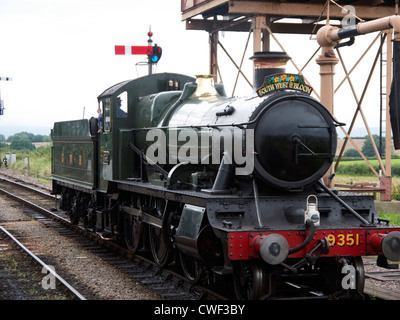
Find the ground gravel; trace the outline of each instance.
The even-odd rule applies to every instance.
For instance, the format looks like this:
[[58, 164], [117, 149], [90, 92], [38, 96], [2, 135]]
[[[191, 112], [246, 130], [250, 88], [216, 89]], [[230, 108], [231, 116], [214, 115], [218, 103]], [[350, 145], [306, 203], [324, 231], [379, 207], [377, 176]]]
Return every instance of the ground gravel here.
[[[384, 281], [378, 280], [371, 278], [367, 278], [366, 281], [372, 288], [382, 289], [392, 295], [397, 295], [395, 296], [400, 297], [400, 280], [388, 280]], [[372, 262], [374, 263], [364, 265], [365, 271], [367, 273], [371, 272], [372, 275], [375, 272], [386, 272], [389, 270], [384, 268], [376, 266], [376, 262]], [[391, 263], [396, 263], [398, 264], [400, 262], [393, 262]]]
[[[116, 267], [103, 260], [95, 254], [85, 249], [77, 243], [75, 239], [61, 235], [58, 231], [28, 217], [24, 213], [21, 209], [5, 196], [0, 195], [0, 224], [7, 229], [13, 230], [18, 233], [21, 242], [26, 243], [29, 249], [35, 248], [35, 253], [40, 255], [43, 260], [48, 259], [46, 263], [54, 265], [57, 273], [61, 274], [65, 279], [69, 278], [77, 286], [88, 293], [89, 299], [110, 300], [149, 300], [160, 299], [160, 296], [139, 283], [133, 278], [127, 274], [122, 272]], [[48, 189], [50, 185], [31, 178], [13, 173], [7, 172], [7, 175], [15, 177], [16, 175], [22, 181], [27, 182], [42, 188]], [[4, 168], [0, 173], [3, 173]]]

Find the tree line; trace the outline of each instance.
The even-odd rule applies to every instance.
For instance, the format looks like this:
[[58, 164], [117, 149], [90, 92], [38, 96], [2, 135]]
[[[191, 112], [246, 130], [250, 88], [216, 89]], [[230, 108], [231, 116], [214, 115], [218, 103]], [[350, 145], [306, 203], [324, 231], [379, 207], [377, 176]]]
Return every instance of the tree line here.
[[[373, 145], [368, 135], [363, 138], [365, 141], [361, 149], [362, 153], [367, 157], [376, 157], [375, 151], [373, 147]], [[358, 150], [351, 148], [353, 149], [349, 149], [342, 155], [345, 157], [357, 157], [361, 158], [361, 155], [356, 151]], [[377, 135], [372, 135], [375, 143], [379, 151], [379, 136]], [[382, 148], [381, 152], [383, 157], [385, 156], [385, 137], [383, 137], [382, 140], [383, 141]]]
[[[50, 135], [35, 135], [31, 133], [25, 132], [21, 132], [10, 136], [6, 139], [4, 135], [0, 133], [0, 147], [5, 147], [9, 145], [10, 148], [16, 150], [20, 150], [25, 149], [32, 150], [36, 149], [33, 143], [38, 142], [50, 142], [52, 141], [50, 137]], [[5, 143], [8, 142], [7, 144]]]

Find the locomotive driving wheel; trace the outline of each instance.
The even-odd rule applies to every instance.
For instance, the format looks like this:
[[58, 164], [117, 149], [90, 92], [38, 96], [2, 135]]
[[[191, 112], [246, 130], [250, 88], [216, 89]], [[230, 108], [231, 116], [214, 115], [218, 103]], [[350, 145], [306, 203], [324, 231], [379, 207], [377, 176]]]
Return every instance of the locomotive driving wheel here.
[[190, 283], [194, 284], [198, 282], [203, 274], [204, 268], [204, 266], [202, 262], [190, 256], [185, 254], [186, 253], [179, 252], [180, 259], [182, 270], [185, 276], [189, 281]]
[[133, 253], [135, 253], [140, 247], [140, 224], [135, 216], [131, 215], [127, 215], [126, 218], [126, 222], [125, 227], [126, 225], [125, 236], [125, 242], [129, 251]]
[[[129, 250], [133, 253], [136, 253], [138, 249], [142, 247], [141, 240], [141, 228], [141, 221], [139, 221], [138, 217], [133, 215], [127, 214], [125, 216], [125, 242], [127, 246], [128, 250]], [[132, 205], [139, 209], [141, 209], [141, 201], [139, 197], [136, 201], [136, 205]]]
[[[168, 261], [170, 252], [168, 243], [166, 243], [166, 237], [164, 233], [167, 232], [163, 228], [150, 224], [148, 226], [150, 248], [154, 261], [161, 267], [165, 266]], [[168, 215], [166, 211], [167, 205], [167, 200], [160, 198], [151, 198], [150, 203], [150, 208], [151, 212], [155, 217], [164, 221], [168, 219]]]
[[234, 288], [237, 299], [242, 300], [257, 300], [261, 298], [266, 292], [266, 272], [265, 268], [260, 261], [243, 261], [236, 261], [233, 266], [234, 276]]

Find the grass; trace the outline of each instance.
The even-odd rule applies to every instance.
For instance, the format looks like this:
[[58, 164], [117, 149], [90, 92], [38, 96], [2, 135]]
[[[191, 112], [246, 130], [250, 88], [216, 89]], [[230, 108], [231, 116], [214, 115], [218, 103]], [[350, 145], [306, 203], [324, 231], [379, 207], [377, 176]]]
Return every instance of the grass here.
[[387, 219], [390, 221], [390, 224], [395, 225], [400, 225], [400, 215], [399, 213], [391, 212], [386, 212], [382, 211], [378, 213], [380, 218]]
[[[50, 180], [51, 172], [51, 145], [43, 146], [31, 151], [29, 150], [12, 150], [4, 148], [1, 149], [1, 157], [3, 158], [5, 153], [16, 153], [16, 163], [10, 168], [18, 172], [28, 175], [28, 170], [31, 176], [32, 175], [45, 180], [46, 181]], [[24, 160], [27, 157], [29, 157], [29, 169]], [[4, 168], [3, 164], [1, 168]]]
[[[337, 174], [334, 179], [335, 183], [340, 184], [352, 184], [369, 182], [371, 183], [375, 183], [379, 184], [379, 179], [371, 173], [369, 176], [365, 176], [345, 175]], [[395, 186], [400, 186], [400, 177], [398, 177], [394, 176], [393, 178], [392, 176], [392, 185]]]
[[[372, 171], [364, 160], [353, 160], [351, 161], [341, 161], [338, 167], [337, 174], [340, 175], [351, 176], [355, 176], [359, 177], [363, 176], [367, 177], [373, 175]], [[400, 159], [392, 159], [391, 162], [392, 176], [396, 177], [400, 177]], [[369, 160], [370, 163], [374, 168], [379, 173], [380, 166], [378, 160]], [[385, 162], [383, 159], [383, 165]]]

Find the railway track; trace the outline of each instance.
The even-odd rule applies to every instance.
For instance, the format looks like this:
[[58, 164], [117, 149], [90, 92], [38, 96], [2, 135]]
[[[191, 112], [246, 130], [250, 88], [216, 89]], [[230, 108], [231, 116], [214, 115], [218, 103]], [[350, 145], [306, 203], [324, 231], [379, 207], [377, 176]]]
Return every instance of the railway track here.
[[211, 300], [225, 300], [226, 297], [205, 287], [189, 284], [183, 276], [179, 274], [178, 268], [173, 266], [169, 269], [161, 269], [145, 255], [133, 255], [127, 250], [116, 243], [104, 240], [91, 232], [87, 231], [83, 226], [71, 224], [66, 214], [55, 210], [57, 199], [48, 193], [27, 186], [22, 183], [12, 181], [11, 179], [0, 178], [0, 193], [5, 195], [22, 204], [30, 210], [24, 210], [29, 217], [40, 222], [46, 226], [57, 229], [58, 233], [73, 238], [79, 243], [81, 250], [88, 251], [129, 276], [136, 281], [148, 287], [155, 292], [162, 299], [183, 300], [198, 300], [202, 299]]
[[380, 268], [375, 266], [377, 260], [373, 257], [364, 257], [363, 259], [366, 270], [366, 281], [364, 291], [367, 294], [373, 299], [386, 300], [400, 300], [400, 269], [389, 269]]
[[[16, 200], [33, 209], [29, 214], [33, 218], [46, 225], [58, 229], [59, 233], [73, 237], [77, 237], [77, 234], [85, 238], [79, 240], [83, 249], [93, 252], [102, 257], [103, 260], [113, 265], [142, 284], [147, 286], [159, 294], [161, 298], [177, 300], [180, 299], [188, 300], [207, 299], [231, 299], [234, 297], [226, 293], [218, 293], [203, 287], [195, 286], [187, 283], [185, 278], [179, 274], [177, 269], [163, 270], [159, 268], [145, 256], [133, 255], [117, 244], [109, 241], [104, 241], [92, 233], [88, 232], [82, 227], [71, 224], [68, 217], [62, 212], [56, 212], [47, 208], [57, 208], [57, 199], [50, 194], [11, 180], [0, 178], [0, 192]], [[395, 276], [399, 277], [398, 271], [390, 270], [378, 273], [368, 272], [366, 274], [365, 294], [373, 299], [394, 300], [400, 300], [400, 293], [396, 291], [386, 290], [370, 281], [372, 279], [383, 281], [391, 280], [394, 281], [398, 280]], [[370, 259], [366, 263], [372, 263]], [[233, 290], [227, 289], [228, 292]]]
[[[1, 273], [4, 277], [6, 272], [14, 277], [7, 276], [5, 283], [5, 287], [2, 288], [3, 296], [7, 290], [7, 295], [19, 300], [42, 299], [51, 299], [64, 300], [68, 299], [79, 300], [86, 300], [85, 296], [79, 292], [67, 281], [55, 272], [54, 268], [43, 261], [34, 253], [24, 245], [8, 230], [0, 225], [0, 236], [1, 250], [4, 254], [6, 250], [12, 251], [11, 256], [3, 255], [1, 259], [2, 263]], [[51, 288], [58, 291], [45, 291]], [[9, 265], [5, 264], [8, 259]]]

